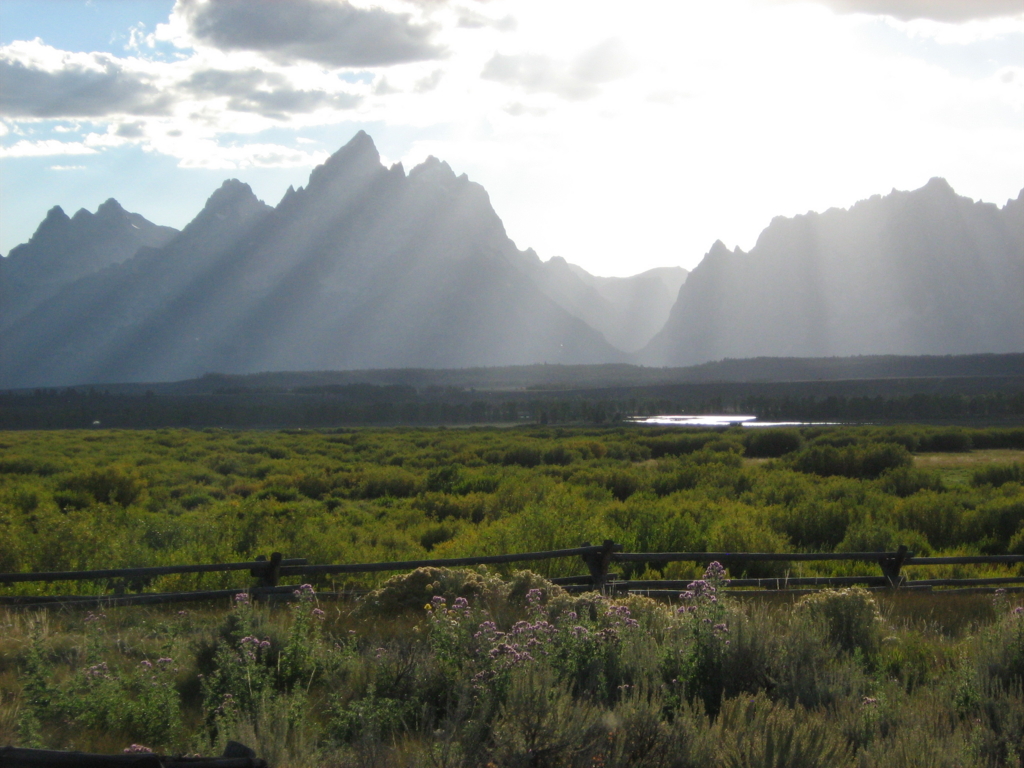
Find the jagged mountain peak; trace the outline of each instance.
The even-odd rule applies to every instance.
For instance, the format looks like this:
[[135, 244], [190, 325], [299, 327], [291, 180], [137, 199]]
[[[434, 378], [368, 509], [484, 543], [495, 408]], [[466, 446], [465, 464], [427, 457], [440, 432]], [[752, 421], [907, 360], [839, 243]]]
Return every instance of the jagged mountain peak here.
[[81, 208], [72, 216], [72, 221], [83, 223], [94, 221], [106, 223], [120, 220], [129, 215], [117, 200], [111, 197], [99, 205], [95, 213], [93, 213], [85, 208]]
[[464, 181], [468, 181], [468, 177], [464, 174], [457, 178], [449, 164], [432, 155], [430, 155], [422, 162], [413, 168], [409, 173], [409, 180], [441, 180], [445, 182], [449, 182], [459, 180]]
[[122, 214], [127, 213], [123, 207], [115, 198], [111, 197], [106, 200], [97, 208], [96, 215], [99, 216], [107, 216], [117, 214]]
[[731, 255], [734, 253], [725, 244], [724, 242], [719, 239], [714, 242], [708, 252], [706, 257], [715, 258], [719, 258]]
[[955, 194], [953, 188], [945, 178], [936, 176], [929, 179], [922, 189], [946, 192]]
[[249, 219], [253, 216], [270, 210], [269, 206], [257, 198], [249, 184], [233, 178], [224, 181], [220, 187], [211, 194], [203, 208], [193, 221], [183, 230], [189, 232], [194, 230], [197, 224], [204, 224], [213, 219], [222, 220], [229, 218]]
[[384, 170], [379, 153], [371, 137], [360, 129], [352, 139], [311, 172], [307, 188], [311, 190], [324, 187], [343, 177], [364, 175]]
[[57, 223], [66, 223], [71, 220], [60, 205], [56, 205], [49, 209], [43, 221], [37, 229], [37, 233], [42, 229], [50, 225]]

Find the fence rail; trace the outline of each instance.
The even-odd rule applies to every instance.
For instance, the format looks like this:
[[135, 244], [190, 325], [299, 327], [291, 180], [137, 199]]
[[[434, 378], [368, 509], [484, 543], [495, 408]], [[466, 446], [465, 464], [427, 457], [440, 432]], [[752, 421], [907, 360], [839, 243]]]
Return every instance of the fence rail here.
[[[143, 593], [148, 581], [159, 576], [196, 573], [248, 571], [258, 581], [247, 590], [256, 597], [288, 599], [297, 585], [280, 585], [281, 576], [318, 576], [412, 570], [421, 567], [450, 567], [505, 564], [580, 557], [588, 574], [554, 578], [553, 582], [572, 592], [596, 590], [607, 593], [639, 593], [662, 597], [685, 589], [689, 582], [677, 580], [625, 580], [609, 570], [612, 564], [690, 562], [698, 564], [716, 561], [726, 566], [756, 563], [849, 561], [877, 563], [881, 575], [731, 578], [729, 591], [803, 593], [808, 588], [862, 585], [870, 589], [927, 590], [938, 586], [978, 591], [999, 589], [1024, 590], [1024, 574], [970, 578], [908, 579], [901, 570], [905, 567], [939, 565], [1011, 565], [1024, 563], [1024, 555], [973, 555], [938, 557], [917, 557], [903, 546], [892, 552], [815, 553], [675, 552], [650, 553], [625, 553], [622, 545], [608, 539], [603, 544], [548, 551], [471, 557], [371, 563], [311, 564], [304, 558], [284, 558], [280, 552], [248, 562], [28, 573], [0, 573], [0, 586], [18, 583], [90, 580], [113, 582], [113, 595], [0, 595], [0, 605], [133, 605], [220, 599], [246, 590], [240, 588], [162, 593]], [[324, 595], [353, 595], [355, 590]], [[125, 594], [131, 586], [138, 594]]]
[[115, 755], [12, 747], [0, 747], [0, 764], [6, 768], [117, 768], [122, 765], [126, 768], [268, 768], [268, 762], [257, 757], [254, 751], [237, 742], [229, 741], [222, 757], [197, 757], [167, 756], [150, 753], [135, 753]]

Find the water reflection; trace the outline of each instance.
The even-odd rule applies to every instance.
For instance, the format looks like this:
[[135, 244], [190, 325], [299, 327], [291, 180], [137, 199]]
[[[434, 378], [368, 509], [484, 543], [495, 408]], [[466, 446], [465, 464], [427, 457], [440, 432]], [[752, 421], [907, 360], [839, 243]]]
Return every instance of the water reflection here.
[[636, 417], [629, 419], [630, 423], [653, 426], [712, 427], [727, 427], [731, 426], [756, 427], [811, 426], [832, 425], [836, 422], [772, 422], [758, 421], [756, 416], [750, 415], [725, 415], [703, 414], [701, 415], [659, 415], [648, 417]]

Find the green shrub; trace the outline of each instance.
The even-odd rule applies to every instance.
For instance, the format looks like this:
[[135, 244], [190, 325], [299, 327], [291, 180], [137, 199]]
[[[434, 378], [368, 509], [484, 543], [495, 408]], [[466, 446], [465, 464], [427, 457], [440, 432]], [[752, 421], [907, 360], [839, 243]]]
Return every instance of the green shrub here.
[[791, 455], [793, 468], [802, 472], [824, 476], [840, 475], [853, 478], [872, 479], [879, 477], [885, 471], [910, 466], [913, 458], [903, 446], [890, 443], [882, 444], [852, 445], [840, 448], [832, 446], [815, 445]]
[[788, 707], [771, 701], [763, 693], [751, 698], [745, 697], [727, 700], [723, 705], [715, 727], [716, 739], [721, 746], [721, 765], [727, 768], [839, 768], [852, 765], [852, 755], [842, 732], [822, 715]]
[[[357, 613], [362, 616], [391, 616], [406, 610], [420, 611], [435, 596], [444, 597], [450, 604], [460, 597], [475, 601], [501, 593], [505, 585], [502, 580], [481, 570], [423, 567], [409, 573], [391, 577], [379, 588], [366, 595], [357, 608]], [[560, 588], [547, 584], [552, 592], [561, 592]]]
[[752, 429], [744, 441], [746, 456], [754, 458], [777, 458], [798, 451], [801, 447], [803, 441], [798, 431], [786, 429]]
[[416, 495], [421, 490], [421, 482], [417, 476], [403, 469], [395, 467], [384, 467], [370, 470], [364, 474], [358, 490], [359, 497], [370, 499], [385, 497], [405, 498]]
[[505, 451], [502, 461], [505, 466], [516, 465], [527, 468], [539, 466], [542, 462], [542, 453], [539, 448], [527, 446], [518, 446]]
[[822, 623], [826, 629], [828, 640], [847, 653], [859, 651], [869, 658], [876, 654], [881, 644], [883, 624], [877, 603], [868, 591], [858, 587], [836, 590], [829, 589], [801, 597], [795, 608], [798, 613], [802, 612]]
[[983, 632], [977, 641], [979, 645], [977, 659], [982, 672], [989, 678], [997, 681], [1007, 690], [1024, 685], [1024, 608], [1017, 606], [1011, 609], [1007, 600], [1003, 599], [997, 602], [998, 617], [996, 623]]
[[434, 468], [428, 472], [426, 480], [426, 490], [432, 492], [446, 493], [453, 494], [463, 481], [463, 472], [461, 466], [454, 464], [449, 464]]
[[887, 470], [880, 474], [878, 482], [882, 492], [901, 497], [908, 497], [923, 490], [941, 492], [945, 490], [941, 474], [937, 472], [908, 466]]
[[1024, 464], [1018, 463], [992, 464], [976, 470], [972, 474], [971, 483], [976, 486], [990, 485], [994, 487], [999, 487], [1009, 482], [1024, 483]]
[[108, 468], [75, 473], [59, 484], [60, 490], [87, 494], [98, 503], [109, 503], [127, 507], [139, 500], [143, 494], [146, 483], [133, 471], [113, 466]]
[[917, 451], [922, 452], [969, 452], [973, 446], [971, 435], [962, 429], [952, 429], [925, 433], [920, 437]]
[[491, 757], [499, 765], [509, 768], [531, 768], [535, 766], [583, 766], [607, 732], [602, 728], [602, 712], [585, 700], [576, 699], [567, 687], [542, 667], [529, 665], [513, 673], [506, 700], [501, 706], [493, 723]]
[[41, 477], [48, 477], [61, 471], [60, 466], [52, 461], [23, 458], [17, 456], [9, 455], [0, 460], [0, 474], [8, 474], [37, 475]]
[[425, 550], [430, 551], [437, 545], [451, 540], [457, 534], [458, 529], [452, 526], [444, 525], [436, 525], [430, 527], [420, 536], [419, 543]]
[[671, 437], [661, 437], [644, 439], [641, 444], [648, 449], [650, 458], [661, 458], [667, 456], [683, 456], [703, 449], [707, 443], [717, 439], [717, 435], [713, 433], [704, 433], [693, 435], [675, 435]]

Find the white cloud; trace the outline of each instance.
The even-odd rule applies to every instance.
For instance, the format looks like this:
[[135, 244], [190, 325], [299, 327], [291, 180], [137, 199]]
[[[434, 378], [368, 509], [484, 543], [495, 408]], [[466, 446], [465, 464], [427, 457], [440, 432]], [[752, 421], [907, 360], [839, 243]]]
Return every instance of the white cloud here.
[[225, 147], [215, 141], [189, 141], [186, 153], [179, 146], [174, 149], [182, 157], [180, 165], [185, 168], [200, 168], [234, 170], [249, 168], [267, 168], [312, 167], [321, 163], [330, 155], [326, 151], [310, 152], [276, 144], [249, 144]]
[[62, 155], [81, 155], [96, 154], [97, 150], [81, 142], [65, 142], [50, 139], [38, 141], [21, 140], [10, 146], [0, 146], [0, 157], [16, 158], [21, 157], [36, 157]]
[[286, 3], [275, 0], [177, 0], [173, 12], [196, 43], [209, 45], [225, 51], [244, 50], [261, 52], [280, 62], [308, 61], [331, 67], [388, 65], [440, 58], [445, 51], [432, 41], [438, 27], [430, 22], [417, 22], [409, 13], [393, 13], [378, 7], [359, 7], [343, 0], [291, 0]]
[[481, 74], [482, 78], [519, 88], [527, 92], [547, 92], [572, 100], [592, 98], [600, 92], [600, 85], [626, 76], [634, 67], [633, 61], [620, 40], [611, 38], [583, 52], [572, 61], [559, 60], [543, 54], [520, 54], [504, 55], [498, 52], [486, 63]]
[[[839, 13], [858, 13], [880, 15], [886, 15], [906, 21], [917, 19], [928, 19], [941, 22], [958, 23], [974, 20], [1001, 17], [1020, 16], [1024, 11], [1019, 0], [813, 0]], [[791, 2], [807, 0], [773, 0], [777, 2]]]
[[56, 50], [37, 41], [19, 42], [0, 48], [0, 114], [16, 118], [100, 117], [118, 114], [151, 115], [168, 113], [173, 99], [156, 87], [151, 76], [125, 61], [104, 53], [72, 53]]

